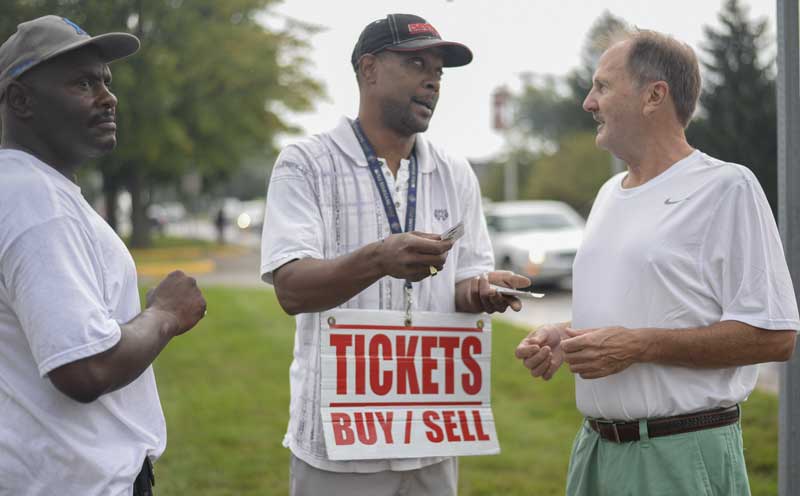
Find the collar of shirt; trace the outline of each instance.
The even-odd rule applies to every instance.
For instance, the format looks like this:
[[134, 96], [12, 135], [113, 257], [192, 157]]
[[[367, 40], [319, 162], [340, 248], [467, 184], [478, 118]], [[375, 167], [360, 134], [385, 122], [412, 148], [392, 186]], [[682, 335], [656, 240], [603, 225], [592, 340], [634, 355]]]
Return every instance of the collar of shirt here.
[[[347, 155], [351, 158], [356, 165], [363, 167], [368, 167], [366, 158], [362, 149], [350, 125], [350, 121], [347, 117], [343, 117], [335, 129], [331, 132], [331, 136], [336, 145]], [[416, 136], [415, 151], [420, 173], [432, 173], [436, 168], [436, 161], [431, 157], [427, 142], [420, 132]]]

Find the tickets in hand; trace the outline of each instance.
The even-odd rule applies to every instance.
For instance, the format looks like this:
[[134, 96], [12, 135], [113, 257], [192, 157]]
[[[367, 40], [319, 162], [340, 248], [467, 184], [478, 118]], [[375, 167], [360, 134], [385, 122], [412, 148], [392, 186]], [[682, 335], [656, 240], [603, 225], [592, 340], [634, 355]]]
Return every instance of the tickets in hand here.
[[461, 221], [440, 235], [440, 240], [451, 240], [455, 241], [463, 236], [465, 230], [463, 221]]
[[502, 286], [490, 284], [490, 288], [496, 291], [501, 294], [521, 298], [529, 298], [534, 299], [542, 298], [546, 295], [543, 293], [535, 293], [531, 291], [516, 289], [509, 288]]

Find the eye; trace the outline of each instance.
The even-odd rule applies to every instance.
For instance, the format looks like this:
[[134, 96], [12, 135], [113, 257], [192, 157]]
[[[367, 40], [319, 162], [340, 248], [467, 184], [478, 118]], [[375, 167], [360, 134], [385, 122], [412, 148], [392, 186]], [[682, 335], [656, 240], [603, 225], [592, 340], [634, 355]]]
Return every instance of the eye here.
[[83, 90], [87, 90], [91, 89], [92, 85], [91, 81], [87, 79], [82, 79], [77, 82], [77, 86], [81, 89]]

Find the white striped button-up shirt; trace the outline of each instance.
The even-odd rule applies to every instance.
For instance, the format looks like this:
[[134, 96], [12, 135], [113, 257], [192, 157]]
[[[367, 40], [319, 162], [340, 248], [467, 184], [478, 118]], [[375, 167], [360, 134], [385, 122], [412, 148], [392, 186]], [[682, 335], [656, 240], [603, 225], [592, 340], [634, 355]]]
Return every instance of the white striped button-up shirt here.
[[[389, 236], [391, 232], [378, 191], [371, 176], [365, 156], [346, 118], [332, 131], [314, 136], [284, 149], [277, 160], [270, 179], [262, 241], [261, 275], [265, 282], [272, 283], [273, 271], [290, 261], [303, 258], [334, 259]], [[417, 134], [415, 150], [419, 168], [417, 192], [416, 230], [439, 234], [463, 220], [466, 232], [450, 252], [443, 270], [436, 276], [413, 284], [413, 311], [455, 312], [455, 283], [493, 270], [493, 254], [482, 211], [479, 184], [467, 160], [452, 158]], [[283, 442], [294, 455], [313, 466], [328, 471], [365, 473], [386, 470], [412, 470], [440, 461], [445, 458], [333, 461], [327, 459], [320, 410], [320, 370], [319, 351], [320, 323], [319, 312], [297, 315], [294, 357], [290, 370], [291, 399], [289, 427]], [[344, 304], [340, 308], [404, 310], [404, 280], [384, 277]], [[389, 183], [401, 223], [405, 221], [408, 163], [404, 160], [396, 178], [390, 178]]]

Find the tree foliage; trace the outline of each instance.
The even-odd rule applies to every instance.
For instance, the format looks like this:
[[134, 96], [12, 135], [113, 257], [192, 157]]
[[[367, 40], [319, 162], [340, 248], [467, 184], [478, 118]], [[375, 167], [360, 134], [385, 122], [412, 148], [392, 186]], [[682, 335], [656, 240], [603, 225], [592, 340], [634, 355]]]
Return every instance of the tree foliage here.
[[[563, 77], [548, 76], [528, 79], [516, 101], [515, 133], [527, 136], [528, 140], [519, 140], [517, 146], [500, 161], [514, 160], [518, 165], [522, 197], [530, 199], [551, 199], [565, 201], [582, 213], [587, 214], [597, 190], [611, 174], [611, 158], [608, 153], [596, 148], [594, 141], [595, 123], [590, 114], [583, 110], [582, 103], [592, 84], [592, 78], [600, 57], [618, 32], [628, 29], [626, 22], [607, 11], [593, 24], [586, 37], [581, 56], [581, 65]], [[495, 173], [492, 193], [497, 193], [498, 174]], [[536, 149], [520, 149], [529, 143], [537, 144]]]
[[0, 37], [6, 39], [20, 22], [51, 13], [69, 17], [90, 33], [125, 31], [138, 35], [142, 42], [141, 51], [131, 58], [111, 64], [114, 91], [118, 98], [118, 148], [114, 153], [98, 161], [97, 166], [102, 173], [107, 206], [114, 204], [117, 192], [124, 187], [131, 192], [133, 204], [133, 245], [144, 245], [149, 241], [146, 215], [147, 189], [150, 185], [176, 183], [187, 173], [199, 174], [206, 184], [215, 184], [226, 179], [246, 159], [261, 156], [265, 163], [276, 151], [275, 139], [278, 134], [295, 130], [281, 114], [287, 110], [300, 111], [309, 109], [314, 99], [322, 94], [321, 84], [306, 75], [308, 45], [306, 40], [315, 28], [295, 21], [287, 21], [282, 29], [269, 28], [262, 22], [278, 0], [18, 0], [5, 7], [0, 24]]
[[559, 200], [569, 204], [583, 215], [588, 215], [597, 192], [604, 182], [610, 177], [611, 161], [609, 154], [595, 146], [595, 133], [591, 131], [582, 131], [561, 137], [558, 153], [541, 156], [536, 162], [525, 186], [525, 198]]
[[601, 55], [609, 45], [615, 34], [628, 28], [625, 21], [606, 10], [593, 24], [588, 33], [581, 52], [581, 65], [572, 71], [565, 77], [547, 77], [529, 81], [517, 99], [516, 123], [518, 127], [524, 132], [558, 142], [562, 137], [578, 132], [592, 130], [596, 124], [588, 113], [582, 110], [582, 103], [591, 88], [593, 75]]
[[720, 28], [705, 27], [703, 89], [700, 100], [701, 111], [686, 133], [691, 144], [709, 154], [724, 160], [741, 164], [751, 168], [759, 180], [774, 211], [777, 199], [777, 134], [774, 68], [774, 59], [761, 60], [771, 41], [767, 38], [767, 20], [751, 20], [738, 0], [728, 0], [719, 15]]

